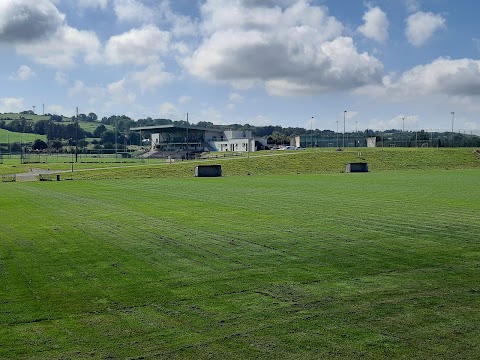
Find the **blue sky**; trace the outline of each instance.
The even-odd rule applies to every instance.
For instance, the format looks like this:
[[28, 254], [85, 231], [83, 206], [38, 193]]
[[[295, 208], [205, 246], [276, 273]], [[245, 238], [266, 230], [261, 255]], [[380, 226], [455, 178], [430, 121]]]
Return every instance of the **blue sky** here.
[[47, 112], [72, 116], [77, 106], [81, 113], [95, 112], [99, 117], [124, 114], [136, 119], [149, 117], [182, 120], [188, 111], [190, 122], [210, 121], [216, 124], [247, 123], [255, 125], [275, 125], [337, 130], [343, 130], [344, 110], [347, 130], [371, 128], [379, 130], [392, 128], [450, 130], [453, 122], [455, 131], [480, 131], [480, 27], [477, 20], [480, 2], [469, 0], [371, 0], [116, 0], [0, 0], [0, 112], [13, 112], [36, 108], [37, 113]]

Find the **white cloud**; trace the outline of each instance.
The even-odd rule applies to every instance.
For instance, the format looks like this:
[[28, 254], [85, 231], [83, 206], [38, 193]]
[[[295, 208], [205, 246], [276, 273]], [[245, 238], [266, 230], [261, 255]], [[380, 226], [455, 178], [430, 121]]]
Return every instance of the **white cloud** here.
[[191, 102], [193, 97], [184, 95], [182, 96], [178, 99], [179, 104], [186, 104]]
[[[405, 125], [405, 131], [411, 131], [419, 128], [420, 118], [416, 115], [402, 116], [404, 115], [400, 115], [388, 120], [370, 119], [366, 128], [376, 130], [387, 130], [394, 129], [401, 130], [403, 127], [403, 122]], [[404, 118], [404, 120], [401, 119]]]
[[148, 23], [152, 22], [154, 18], [154, 11], [150, 8], [144, 5], [141, 1], [135, 0], [114, 0], [114, 10], [117, 17], [119, 21], [129, 22]]
[[390, 87], [401, 94], [413, 96], [417, 95], [434, 94], [443, 94], [451, 96], [476, 96], [480, 95], [480, 60], [462, 59], [454, 60], [447, 58], [438, 58], [429, 64], [416, 66], [402, 75], [397, 83], [394, 84]]
[[65, 85], [68, 81], [68, 77], [67, 74], [62, 71], [58, 70], [55, 74], [54, 78], [55, 82], [56, 82], [61, 85]]
[[82, 57], [86, 62], [92, 62], [98, 59], [98, 51], [100, 47], [100, 43], [95, 33], [87, 31], [81, 31], [66, 25], [65, 16], [59, 12], [52, 2], [45, 0], [1, 0], [0, 5], [0, 42], [6, 42], [12, 44], [17, 53], [30, 57], [36, 62], [54, 67], [60, 68], [73, 66], [78, 58]]
[[75, 110], [73, 109], [65, 109], [62, 105], [52, 104], [46, 108], [46, 113], [62, 115], [68, 116], [72, 116], [75, 115]]
[[107, 101], [107, 106], [111, 106], [114, 104], [130, 104], [134, 103], [136, 99], [136, 95], [132, 92], [126, 89], [126, 81], [127, 80], [123, 79], [116, 82], [110, 83], [107, 87], [108, 95], [109, 97]]
[[170, 6], [170, 2], [165, 0], [160, 3], [160, 13], [163, 21], [171, 25], [171, 30], [172, 35], [177, 36], [187, 36], [196, 35], [198, 32], [198, 24], [189, 17], [184, 15], [180, 15], [173, 12]]
[[170, 36], [168, 32], [162, 31], [152, 25], [148, 25], [139, 29], [133, 29], [125, 33], [110, 38], [106, 45], [105, 54], [106, 62], [110, 64], [126, 64], [143, 65], [158, 61], [161, 55], [165, 54], [169, 48]]
[[35, 72], [28, 66], [24, 65], [21, 65], [18, 70], [8, 78], [12, 80], [25, 81], [31, 78], [36, 76]]
[[229, 100], [233, 102], [239, 102], [243, 101], [244, 97], [238, 93], [234, 92], [229, 94]]
[[230, 121], [225, 121], [223, 116], [221, 112], [216, 109], [212, 107], [209, 107], [202, 109], [200, 113], [200, 117], [201, 121], [211, 122], [214, 124], [219, 125], [223, 125], [231, 123]]
[[202, 7], [204, 22], [200, 25], [205, 35], [203, 43], [183, 63], [192, 74], [203, 79], [226, 82], [233, 84], [253, 84], [264, 83], [269, 93], [277, 95], [288, 95], [354, 88], [369, 83], [380, 81], [383, 68], [379, 61], [366, 53], [359, 53], [350, 37], [340, 37], [344, 27], [334, 18], [328, 15], [325, 8], [311, 5], [306, 0], [301, 0], [283, 8], [279, 6], [264, 6], [264, 2], [250, 1], [233, 1], [207, 0]]
[[405, 4], [407, 11], [411, 13], [418, 12], [420, 9], [420, 5], [418, 1], [416, 0], [405, 0]]
[[384, 43], [388, 38], [388, 30], [389, 22], [385, 13], [378, 7], [373, 7], [366, 12], [363, 17], [364, 24], [358, 28], [358, 31], [368, 38], [374, 40], [378, 42]]
[[103, 87], [97, 86], [87, 86], [83, 81], [77, 80], [72, 87], [68, 90], [68, 95], [72, 98], [76, 97], [81, 98], [87, 97], [90, 104], [101, 103], [105, 100], [106, 91]]
[[180, 112], [178, 110], [175, 105], [169, 102], [165, 102], [161, 104], [159, 108], [160, 116], [164, 118], [175, 119], [175, 120], [180, 118], [181, 116]]
[[469, 130], [479, 130], [480, 128], [480, 124], [477, 122], [468, 121], [464, 123], [464, 129]]
[[246, 119], [245, 122], [252, 125], [257, 126], [267, 126], [272, 124], [273, 122], [271, 117], [263, 115], [258, 115], [254, 117]]
[[0, 3], [0, 41], [15, 44], [22, 42], [29, 43], [40, 39], [44, 39], [48, 36], [53, 34], [63, 25], [65, 16], [59, 12], [55, 6], [49, 0], [38, 0], [34, 1], [28, 0], [2, 0]]
[[441, 104], [449, 103], [453, 106], [457, 106], [472, 112], [480, 112], [480, 107], [479, 103], [480, 95], [480, 60], [464, 59], [460, 59], [438, 58], [431, 63], [417, 66], [405, 72], [399, 76], [388, 76], [384, 77], [383, 84], [366, 86], [355, 91], [358, 95], [379, 99], [386, 102], [393, 102], [416, 101], [421, 97], [425, 103], [430, 102], [433, 104], [443, 103]]
[[134, 73], [131, 77], [133, 82], [143, 91], [152, 90], [161, 86], [168, 84], [174, 80], [174, 75], [165, 71], [164, 70], [164, 65], [161, 63], [154, 63], [147, 66], [147, 68], [142, 71]]
[[6, 113], [7, 112], [19, 112], [25, 110], [25, 102], [24, 98], [0, 98], [0, 112]]
[[99, 8], [103, 10], [106, 9], [106, 8], [108, 4], [108, 0], [77, 0], [79, 6], [83, 8], [91, 8], [89, 7], [95, 8]]
[[99, 58], [99, 50], [101, 46], [99, 41], [95, 33], [87, 31], [80, 31], [74, 28], [67, 26], [62, 26], [51, 36], [45, 40], [27, 44], [23, 43], [17, 45], [16, 49], [18, 53], [32, 57], [36, 62], [58, 68], [65, 68], [72, 67], [75, 63], [77, 58], [83, 55], [83, 59], [88, 63], [98, 62]]
[[442, 16], [437, 14], [421, 12], [416, 13], [411, 15], [407, 18], [407, 27], [405, 33], [409, 42], [413, 45], [417, 47], [421, 46], [431, 38], [437, 30], [446, 28], [445, 20]]

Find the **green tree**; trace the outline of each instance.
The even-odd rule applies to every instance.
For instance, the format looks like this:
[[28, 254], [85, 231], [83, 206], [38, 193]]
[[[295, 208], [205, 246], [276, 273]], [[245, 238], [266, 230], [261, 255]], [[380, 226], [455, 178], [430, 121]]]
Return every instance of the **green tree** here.
[[107, 129], [105, 125], [101, 124], [95, 129], [93, 133], [93, 137], [99, 138]]
[[86, 120], [92, 122], [98, 121], [97, 120], [98, 118], [96, 114], [92, 112], [90, 113], [89, 113]]
[[51, 140], [50, 147], [52, 148], [57, 150], [57, 151], [62, 148], [62, 142], [59, 140], [53, 140], [52, 142]]
[[51, 115], [49, 119], [50, 121], [61, 122], [63, 121], [63, 117], [59, 115]]
[[33, 144], [32, 147], [33, 150], [44, 150], [48, 148], [48, 146], [46, 142], [40, 139], [36, 139]]

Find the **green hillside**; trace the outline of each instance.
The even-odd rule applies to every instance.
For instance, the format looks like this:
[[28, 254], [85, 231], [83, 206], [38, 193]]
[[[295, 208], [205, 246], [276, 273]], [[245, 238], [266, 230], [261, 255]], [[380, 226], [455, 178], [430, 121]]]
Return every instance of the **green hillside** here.
[[[15, 113], [5, 113], [0, 115], [0, 120], [4, 120], [8, 123], [10, 121], [17, 119], [24, 118], [28, 121], [36, 122], [42, 120], [49, 120], [50, 116], [42, 115], [21, 114]], [[86, 131], [94, 133], [92, 132], [101, 124], [100, 121], [92, 122], [83, 121], [79, 121], [79, 126]], [[60, 123], [66, 125], [74, 122], [68, 117], [63, 117], [63, 121]], [[110, 125], [105, 125], [107, 129], [111, 129], [114, 127]]]
[[41, 135], [28, 133], [24, 133], [12, 132], [4, 129], [0, 129], [0, 144], [17, 143], [31, 143], [35, 141], [36, 139], [40, 139], [46, 141], [46, 137], [45, 135]]
[[[0, 114], [0, 120], [4, 120], [6, 121], [24, 118], [31, 121], [49, 120], [50, 116], [45, 115], [29, 114], [9, 113], [3, 113], [5, 114]], [[67, 117], [64, 117], [64, 121], [67, 121], [71, 119]]]

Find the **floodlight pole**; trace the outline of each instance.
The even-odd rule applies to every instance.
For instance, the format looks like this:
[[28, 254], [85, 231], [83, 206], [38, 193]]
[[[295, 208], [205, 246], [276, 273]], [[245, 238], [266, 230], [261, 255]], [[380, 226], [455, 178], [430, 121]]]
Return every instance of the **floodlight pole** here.
[[117, 159], [118, 148], [117, 139], [117, 119], [115, 116], [115, 123], [114, 121], [115, 131], [115, 159]]
[[189, 142], [188, 136], [189, 120], [189, 115], [190, 114], [186, 113], [186, 123], [187, 121], [186, 130], [186, 153], [187, 151], [186, 156], [188, 161], [188, 149], [189, 145], [188, 140]]
[[345, 120], [347, 111], [345, 109], [344, 113], [343, 124], [343, 147], [345, 147]]
[[358, 133], [358, 121], [355, 121], [355, 126], [356, 124], [355, 131], [355, 147], [357, 147], [357, 143], [358, 143], [357, 139]]
[[312, 115], [311, 120], [311, 148], [313, 148], [313, 124], [314, 118]]
[[339, 140], [338, 125], [338, 119], [336, 122], [336, 131], [337, 143], [336, 145], [338, 146], [336, 146], [338, 150], [339, 144]]
[[76, 107], [76, 119], [75, 136], [75, 162], [78, 162], [78, 107]]
[[453, 112], [455, 111], [451, 112], [452, 116], [452, 134], [454, 131], [454, 122], [455, 112]]

